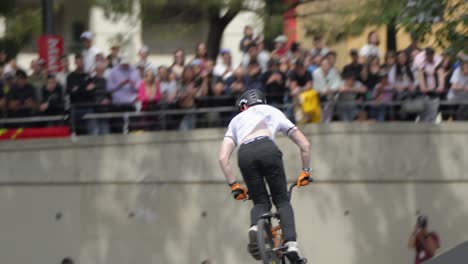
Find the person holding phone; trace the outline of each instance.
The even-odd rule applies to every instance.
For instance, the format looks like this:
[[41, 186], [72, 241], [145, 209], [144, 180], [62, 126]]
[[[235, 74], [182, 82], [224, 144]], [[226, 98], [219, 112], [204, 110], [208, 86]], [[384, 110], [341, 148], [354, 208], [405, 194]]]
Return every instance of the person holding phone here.
[[428, 260], [434, 257], [437, 249], [440, 248], [439, 237], [436, 232], [432, 231], [428, 231], [428, 219], [426, 215], [421, 215], [417, 217], [417, 222], [411, 235], [409, 239], [408, 245], [410, 249], [414, 249], [416, 252], [414, 264], [418, 264], [423, 263]]

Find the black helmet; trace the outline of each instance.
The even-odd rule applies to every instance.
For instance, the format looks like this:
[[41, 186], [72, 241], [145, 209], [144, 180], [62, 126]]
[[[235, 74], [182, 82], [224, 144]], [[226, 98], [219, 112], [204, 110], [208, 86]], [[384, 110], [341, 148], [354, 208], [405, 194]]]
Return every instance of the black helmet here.
[[237, 104], [238, 108], [241, 109], [243, 105], [251, 106], [259, 104], [266, 104], [266, 98], [263, 92], [257, 89], [251, 89], [246, 91], [240, 96], [240, 97]]

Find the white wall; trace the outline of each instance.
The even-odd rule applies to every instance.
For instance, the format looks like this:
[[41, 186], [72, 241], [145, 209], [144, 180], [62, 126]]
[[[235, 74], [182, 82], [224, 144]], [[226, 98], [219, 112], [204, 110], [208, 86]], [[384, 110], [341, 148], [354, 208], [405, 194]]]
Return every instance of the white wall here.
[[[253, 263], [246, 250], [248, 219], [250, 204], [234, 201], [217, 165], [216, 156], [225, 129], [209, 129], [192, 132], [166, 132], [146, 133], [127, 136], [81, 137], [77, 139], [16, 141], [5, 142], [0, 145], [0, 211], [2, 215], [0, 226], [0, 255], [4, 263], [57, 263], [63, 256], [72, 256], [79, 263], [117, 264], [140, 263], [199, 263], [208, 257], [215, 263], [232, 264]], [[295, 191], [292, 200], [295, 212], [301, 247], [311, 263], [381, 264], [410, 263], [414, 253], [406, 248], [408, 237], [415, 223], [417, 210], [429, 215], [429, 227], [437, 231], [441, 238], [442, 252], [468, 239], [468, 182], [467, 165], [468, 123], [434, 125], [394, 124], [348, 124], [312, 125], [301, 128], [311, 141], [313, 155], [311, 159], [316, 183]], [[299, 150], [283, 136], [276, 141], [282, 150], [289, 180], [294, 180], [300, 167]]]

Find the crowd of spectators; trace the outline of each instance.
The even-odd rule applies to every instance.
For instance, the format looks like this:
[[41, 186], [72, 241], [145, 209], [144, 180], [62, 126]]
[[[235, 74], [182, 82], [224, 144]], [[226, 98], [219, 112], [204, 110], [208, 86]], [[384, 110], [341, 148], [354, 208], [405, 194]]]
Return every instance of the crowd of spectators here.
[[[368, 34], [368, 43], [359, 49], [350, 49], [350, 62], [341, 69], [336, 66], [337, 53], [329, 49], [321, 36], [314, 36], [311, 50], [305, 49], [298, 41], [288, 45], [288, 39], [284, 36], [276, 37], [273, 51], [265, 50], [263, 38], [254, 35], [252, 28], [248, 26], [244, 28], [244, 36], [240, 41], [239, 48], [243, 54], [240, 65], [233, 64], [230, 50], [222, 49], [217, 60], [209, 59], [206, 43], [198, 43], [195, 48], [194, 57], [187, 59], [184, 50], [179, 49], [174, 52], [172, 65], [157, 66], [149, 59], [150, 49], [144, 45], [139, 51], [137, 64], [132, 64], [129, 57], [116, 45], [112, 45], [110, 52], [106, 54], [93, 44], [93, 33], [84, 31], [81, 36], [83, 51], [74, 56], [74, 68], [71, 72], [67, 55], [61, 58], [62, 70], [55, 74], [47, 74], [43, 59], [34, 59], [30, 66], [30, 74], [17, 66], [15, 58], [7, 61], [5, 52], [0, 51], [0, 109], [2, 117], [28, 117], [36, 115], [58, 115], [68, 112], [72, 109], [79, 133], [96, 134], [108, 133], [119, 127], [111, 120], [95, 119], [82, 119], [88, 113], [144, 111], [166, 109], [183, 109], [188, 110], [203, 107], [232, 106], [239, 95], [247, 89], [260, 89], [266, 93], [268, 102], [282, 109], [290, 119], [297, 123], [341, 121], [389, 121], [396, 120], [432, 122], [441, 114], [444, 119], [467, 120], [467, 107], [462, 104], [440, 104], [440, 102], [462, 102], [468, 99], [468, 57], [461, 50], [454, 59], [446, 52], [437, 55], [432, 47], [420, 48], [415, 40], [405, 50], [383, 52], [376, 31]], [[191, 113], [176, 115], [169, 118], [168, 128], [184, 130], [200, 127], [224, 125], [233, 114], [213, 112], [201, 116]], [[138, 123], [157, 123], [155, 118], [141, 118]], [[143, 129], [157, 129], [158, 125], [142, 126]]]

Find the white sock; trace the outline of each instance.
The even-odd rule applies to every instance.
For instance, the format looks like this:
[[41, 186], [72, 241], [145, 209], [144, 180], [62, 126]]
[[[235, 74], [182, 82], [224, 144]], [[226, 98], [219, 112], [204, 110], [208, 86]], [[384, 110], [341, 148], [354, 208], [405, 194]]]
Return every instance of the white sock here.
[[250, 227], [249, 232], [252, 231], [253, 231], [257, 232], [258, 230], [257, 225], [253, 225], [255, 226]]
[[288, 246], [287, 252], [296, 251], [300, 259], [301, 257], [302, 259], [302, 256], [298, 247], [298, 243], [295, 241], [290, 241], [284, 244], [287, 246]]

